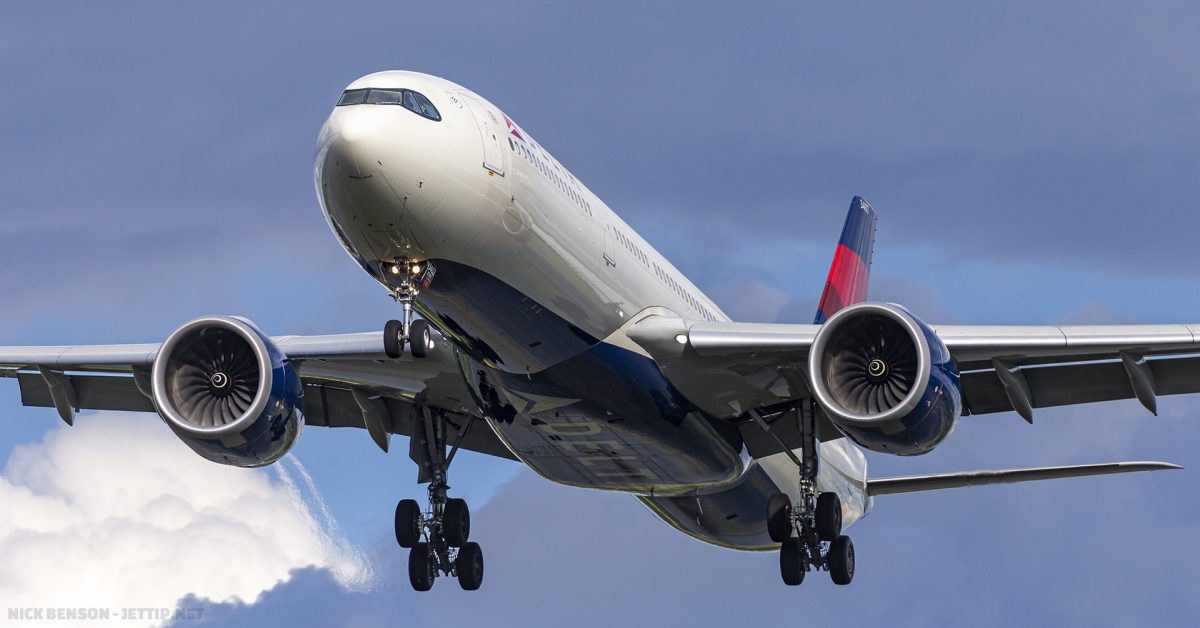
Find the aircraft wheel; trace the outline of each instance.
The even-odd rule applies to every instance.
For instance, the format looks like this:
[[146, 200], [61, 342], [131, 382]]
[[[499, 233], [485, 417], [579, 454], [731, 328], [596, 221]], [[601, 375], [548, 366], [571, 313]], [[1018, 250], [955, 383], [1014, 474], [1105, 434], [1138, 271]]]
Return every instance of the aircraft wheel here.
[[397, 504], [395, 515], [395, 533], [398, 544], [404, 548], [414, 548], [420, 541], [422, 528], [421, 523], [422, 513], [416, 500], [404, 499]]
[[484, 570], [483, 556], [479, 544], [474, 542], [467, 542], [459, 549], [455, 563], [459, 583], [462, 589], [470, 591], [476, 590], [481, 586]]
[[855, 566], [855, 558], [853, 544], [848, 536], [843, 535], [838, 537], [831, 543], [827, 557], [827, 561], [833, 582], [838, 585], [847, 585], [853, 580]]
[[396, 359], [402, 357], [403, 353], [403, 322], [396, 320], [390, 320], [385, 324], [384, 333], [384, 344], [385, 354], [390, 358]]
[[782, 542], [779, 555], [781, 576], [785, 585], [794, 586], [801, 584], [805, 575], [804, 554], [801, 548], [801, 543], [799, 539], [789, 538]]
[[832, 492], [825, 492], [818, 495], [815, 514], [815, 527], [820, 540], [832, 542], [840, 536], [842, 527], [842, 512], [839, 495]]
[[429, 544], [420, 541], [410, 550], [408, 567], [410, 582], [415, 591], [429, 591], [432, 587], [435, 577], [432, 567]]
[[470, 530], [470, 515], [468, 506], [465, 500], [452, 498], [447, 501], [443, 513], [442, 528], [443, 536], [447, 544], [452, 547], [465, 547], [469, 538]]
[[432, 338], [428, 322], [422, 319], [419, 319], [412, 322], [410, 329], [410, 348], [413, 356], [417, 358], [425, 358], [432, 349]]
[[782, 543], [792, 536], [792, 522], [791, 517], [792, 507], [790, 499], [786, 494], [776, 493], [769, 498], [767, 506], [767, 524], [769, 537], [774, 542]]

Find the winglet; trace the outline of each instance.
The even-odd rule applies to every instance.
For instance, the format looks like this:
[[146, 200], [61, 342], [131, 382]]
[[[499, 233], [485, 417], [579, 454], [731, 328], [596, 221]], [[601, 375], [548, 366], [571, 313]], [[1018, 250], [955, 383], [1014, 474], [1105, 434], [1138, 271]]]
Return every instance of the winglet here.
[[852, 201], [833, 260], [814, 323], [821, 324], [841, 308], [866, 300], [871, 261], [873, 253], [876, 222], [876, 212], [862, 197], [855, 196]]

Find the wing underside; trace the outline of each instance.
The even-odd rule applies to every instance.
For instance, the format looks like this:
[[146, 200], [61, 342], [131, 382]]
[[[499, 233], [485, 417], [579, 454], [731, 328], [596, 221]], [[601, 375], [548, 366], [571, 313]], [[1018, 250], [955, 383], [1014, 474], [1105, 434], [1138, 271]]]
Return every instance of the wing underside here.
[[[405, 358], [394, 360], [385, 357], [380, 332], [323, 336], [287, 336], [273, 339], [299, 372], [305, 388], [304, 418], [307, 425], [362, 428], [386, 452], [390, 435], [413, 436], [416, 410], [423, 405], [443, 411], [455, 429], [479, 414], [448, 343], [436, 342], [434, 351], [424, 359]], [[149, 376], [159, 345], [155, 344], [45, 347], [0, 347], [0, 376], [17, 380], [23, 406], [56, 408], [69, 424], [78, 410], [156, 412], [150, 393]], [[465, 449], [509, 459], [516, 458], [490, 429], [465, 430], [460, 446]]]
[[[1033, 409], [1124, 399], [1138, 399], [1150, 412], [1157, 412], [1157, 396], [1200, 392], [1200, 325], [1087, 326], [932, 326], [954, 357], [961, 372], [965, 415], [1015, 411], [1031, 422]], [[808, 395], [805, 373], [809, 350], [821, 326], [720, 322], [691, 322], [660, 311], [648, 311], [628, 325], [627, 335], [660, 362], [668, 376], [692, 400], [714, 415], [733, 420], [749, 409], [792, 401]]]

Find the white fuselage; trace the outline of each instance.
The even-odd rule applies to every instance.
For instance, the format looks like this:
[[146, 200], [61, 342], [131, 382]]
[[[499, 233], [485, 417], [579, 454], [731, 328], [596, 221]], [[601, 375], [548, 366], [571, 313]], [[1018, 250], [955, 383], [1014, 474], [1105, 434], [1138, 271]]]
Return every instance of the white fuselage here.
[[[451, 81], [413, 72], [384, 72], [363, 77], [347, 87], [347, 95], [358, 90], [413, 90], [433, 103], [439, 120], [399, 105], [354, 104], [335, 107], [318, 137], [315, 173], [318, 195], [331, 226], [350, 255], [383, 286], [393, 288], [388, 268], [398, 260], [430, 266], [429, 288], [418, 300], [418, 310], [475, 363], [485, 393], [494, 385], [502, 402], [534, 417], [534, 426], [565, 416], [583, 394], [569, 389], [572, 381], [586, 380], [596, 345], [609, 345], [654, 362], [621, 329], [646, 308], [663, 308], [687, 320], [729, 321], [729, 317], [524, 130], [491, 103]], [[604, 424], [595, 415], [614, 417], [623, 411], [598, 400], [555, 429], [560, 437], [566, 425], [593, 439], [589, 443], [546, 441], [560, 449], [539, 459], [541, 440], [531, 445], [515, 421], [488, 420], [517, 456], [546, 477], [565, 483], [633, 492], [644, 496], [714, 494], [760, 468], [780, 490], [796, 495], [796, 469], [783, 454], [753, 461], [717, 437], [709, 422], [689, 411], [674, 423], [703, 445], [690, 462], [688, 450], [649, 428], [639, 432], [632, 417], [622, 426]], [[821, 485], [842, 494], [847, 524], [864, 514], [870, 506], [865, 494], [866, 463], [861, 453], [843, 438], [822, 443]], [[651, 503], [651, 508], [680, 529], [679, 517]], [[728, 542], [684, 529], [711, 542], [747, 548], [746, 543]], [[632, 375], [628, 382], [613, 380], [615, 388], [638, 385]], [[522, 377], [544, 388], [521, 390]], [[653, 406], [644, 415], [651, 424], [656, 415]], [[674, 412], [678, 403], [662, 400]]]

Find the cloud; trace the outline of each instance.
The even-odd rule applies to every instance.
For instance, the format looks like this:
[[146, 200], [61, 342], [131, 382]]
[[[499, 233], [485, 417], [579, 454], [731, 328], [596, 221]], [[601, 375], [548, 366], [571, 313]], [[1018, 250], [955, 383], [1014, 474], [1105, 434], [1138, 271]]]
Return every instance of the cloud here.
[[358, 587], [371, 577], [365, 561], [340, 535], [298, 460], [288, 459], [268, 471], [239, 469], [213, 464], [196, 456], [152, 415], [84, 415], [75, 427], [51, 430], [41, 442], [14, 448], [0, 483], [0, 609], [61, 607], [115, 609], [131, 607], [173, 608], [176, 601], [190, 593], [200, 599], [250, 601], [289, 578], [291, 570], [307, 567], [326, 568], [340, 587]]
[[932, 286], [906, 278], [886, 275], [882, 276], [872, 276], [871, 281], [869, 299], [875, 301], [894, 302], [902, 304], [927, 323], [942, 324], [952, 324], [960, 322], [955, 317], [944, 309], [940, 292]]

